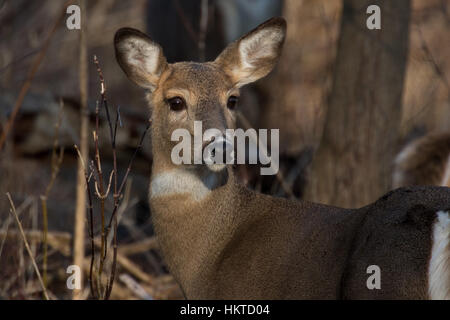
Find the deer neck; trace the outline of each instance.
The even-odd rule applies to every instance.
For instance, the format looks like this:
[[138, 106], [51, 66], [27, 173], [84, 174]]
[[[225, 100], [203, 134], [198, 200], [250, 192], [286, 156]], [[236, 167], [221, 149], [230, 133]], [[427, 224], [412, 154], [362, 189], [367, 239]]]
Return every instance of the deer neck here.
[[225, 246], [239, 221], [234, 217], [237, 210], [232, 207], [238, 205], [236, 187], [231, 170], [225, 170], [221, 172], [212, 172], [206, 168], [192, 168], [160, 167], [155, 160], [152, 172], [149, 195], [153, 224], [166, 262], [173, 274], [186, 292], [192, 289], [200, 278], [204, 278], [213, 272], [210, 261], [214, 259], [211, 255], [219, 253]]
[[[246, 286], [255, 287], [254, 297], [309, 297], [322, 296], [333, 297], [344, 270], [346, 256], [353, 238], [353, 233], [363, 215], [348, 215], [346, 210], [318, 205], [306, 202], [275, 198], [256, 193], [237, 183], [229, 168], [225, 182], [217, 178], [212, 178], [204, 172], [194, 172], [187, 169], [161, 168], [154, 162], [150, 191], [150, 201], [153, 223], [164, 258], [171, 272], [189, 298], [233, 297], [236, 289], [240, 297], [250, 297]], [[267, 287], [254, 284], [263, 283], [268, 275], [277, 278], [284, 278], [296, 277], [297, 270], [302, 270], [303, 276], [297, 278], [297, 285], [304, 287], [303, 295], [296, 295], [283, 285], [267, 291]], [[315, 288], [317, 283], [323, 279], [316, 252], [328, 252], [324, 264], [333, 266], [327, 276], [333, 279], [320, 289], [320, 294]], [[279, 262], [273, 269], [265, 262], [268, 256], [278, 256]], [[241, 277], [250, 265], [254, 268], [251, 278]], [[340, 242], [334, 241], [333, 234], [339, 234]], [[235, 281], [233, 287], [226, 281]], [[316, 241], [311, 241], [312, 234]], [[203, 194], [197, 197], [196, 192]], [[294, 242], [292, 234], [297, 238]], [[317, 225], [321, 226], [317, 231]]]

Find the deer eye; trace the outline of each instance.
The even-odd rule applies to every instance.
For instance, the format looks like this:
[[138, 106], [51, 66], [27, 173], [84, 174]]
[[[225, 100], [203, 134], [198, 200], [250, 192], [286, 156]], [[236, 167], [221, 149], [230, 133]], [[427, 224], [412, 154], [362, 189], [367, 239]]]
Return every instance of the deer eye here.
[[236, 96], [230, 96], [228, 99], [227, 106], [230, 110], [234, 110], [236, 108], [238, 101], [238, 97]]
[[186, 109], [186, 104], [183, 98], [179, 97], [175, 97], [167, 100], [167, 102], [171, 110], [174, 111], [178, 112], [183, 110]]

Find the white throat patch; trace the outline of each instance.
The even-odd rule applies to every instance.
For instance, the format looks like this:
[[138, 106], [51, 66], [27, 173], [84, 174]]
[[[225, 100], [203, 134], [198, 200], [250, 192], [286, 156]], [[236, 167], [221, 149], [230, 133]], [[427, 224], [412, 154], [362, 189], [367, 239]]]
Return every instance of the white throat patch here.
[[152, 176], [150, 186], [150, 198], [155, 198], [163, 196], [180, 195], [190, 195], [194, 201], [201, 201], [216, 187], [220, 184], [219, 178], [217, 174], [212, 172], [200, 178], [193, 170], [185, 169], [175, 169]]

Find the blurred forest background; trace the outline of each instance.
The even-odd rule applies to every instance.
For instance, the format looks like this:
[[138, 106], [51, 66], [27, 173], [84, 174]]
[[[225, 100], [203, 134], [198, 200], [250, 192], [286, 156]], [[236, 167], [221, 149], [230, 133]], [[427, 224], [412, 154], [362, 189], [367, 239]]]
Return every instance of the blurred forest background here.
[[[83, 104], [87, 109], [89, 159], [93, 159], [95, 148], [91, 135], [96, 121], [96, 104], [100, 98], [100, 80], [93, 56], [97, 56], [105, 79], [107, 98], [112, 116], [119, 105], [122, 125], [117, 132], [116, 145], [118, 176], [123, 176], [151, 116], [142, 91], [128, 80], [115, 61], [113, 42], [114, 33], [121, 27], [132, 27], [145, 31], [161, 45], [169, 62], [188, 60], [201, 61], [214, 59], [227, 44], [273, 16], [284, 16], [288, 23], [288, 34], [280, 64], [266, 79], [243, 89], [239, 107], [242, 114], [241, 127], [280, 128], [280, 176], [261, 178], [254, 167], [238, 167], [237, 173], [243, 183], [258, 191], [284, 197], [294, 197], [347, 207], [359, 207], [375, 200], [391, 188], [392, 160], [405, 144], [427, 133], [450, 131], [450, 0], [355, 1], [350, 0], [181, 0], [87, 1], [82, 21], [84, 31], [66, 29], [65, 1], [0, 0], [0, 132], [7, 137], [0, 151], [0, 299], [42, 299], [42, 289], [10, 209], [11, 204], [5, 194], [10, 193], [38, 268], [46, 275], [44, 281], [50, 298], [71, 299], [73, 294], [66, 286], [66, 267], [72, 264], [77, 190], [78, 157], [74, 145], [80, 145], [80, 127]], [[147, 196], [152, 157], [150, 140], [148, 135], [134, 160], [119, 209], [117, 271], [111, 299], [166, 299], [183, 298], [182, 293], [166, 268], [153, 233]], [[114, 167], [107, 118], [101, 109], [98, 133], [103, 169], [108, 175]], [[366, 7], [377, 3], [381, 8], [382, 30], [366, 29]], [[84, 289], [75, 296], [82, 299], [91, 297], [88, 283], [89, 263], [83, 260]], [[10, 130], [7, 124], [24, 87], [28, 88]], [[91, 251], [86, 231], [81, 245], [88, 261]], [[87, 84], [83, 86], [83, 51], [87, 60]], [[108, 213], [114, 206], [113, 196], [106, 198]], [[44, 251], [42, 228], [47, 228]], [[85, 199], [81, 198], [83, 215], [86, 215]], [[47, 219], [43, 218], [43, 197], [45, 201]], [[100, 234], [101, 227], [95, 225], [94, 236]], [[104, 268], [111, 270], [111, 262]]]

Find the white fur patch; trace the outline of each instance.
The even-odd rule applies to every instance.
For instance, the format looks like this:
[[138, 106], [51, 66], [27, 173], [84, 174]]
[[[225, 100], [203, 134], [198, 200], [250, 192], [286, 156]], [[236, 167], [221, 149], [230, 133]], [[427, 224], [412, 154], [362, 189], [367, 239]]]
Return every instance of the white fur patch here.
[[126, 61], [137, 68], [145, 70], [146, 73], [150, 74], [154, 74], [157, 70], [160, 51], [158, 47], [138, 38], [130, 38], [120, 44], [120, 50], [125, 53]]
[[219, 183], [218, 179], [216, 174], [212, 173], [202, 178], [201, 178], [194, 172], [187, 169], [177, 169], [158, 174], [151, 179], [150, 190], [150, 198], [155, 198], [163, 196], [180, 195], [186, 194], [191, 196], [193, 200], [200, 201], [210, 194], [211, 190], [215, 188]]
[[417, 144], [418, 143], [414, 142], [413, 143], [406, 146], [397, 156], [395, 160], [396, 165], [397, 164], [400, 164], [404, 162], [406, 160], [416, 151]]
[[404, 184], [403, 182], [405, 178], [405, 176], [402, 171], [397, 170], [393, 172], [392, 184], [394, 189], [397, 188], [404, 186]]
[[438, 218], [433, 227], [433, 242], [429, 266], [428, 283], [429, 295], [432, 300], [450, 300], [450, 217], [448, 212], [438, 211], [437, 216]]
[[449, 154], [447, 161], [444, 174], [443, 179], [441, 183], [441, 187], [442, 186], [450, 187], [450, 156]]
[[239, 52], [242, 65], [244, 69], [252, 69], [256, 66], [253, 64], [260, 59], [267, 58], [273, 58], [276, 54], [276, 48], [278, 44], [283, 38], [283, 33], [276, 29], [270, 28], [268, 29], [262, 30], [253, 35], [248, 38], [242, 40], [239, 45]]
[[406, 175], [402, 168], [403, 163], [409, 159], [416, 151], [417, 143], [415, 142], [411, 144], [410, 144], [403, 148], [403, 149], [396, 157], [394, 162], [396, 167], [393, 173], [392, 181], [394, 189], [395, 188], [401, 187], [405, 186]]

